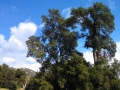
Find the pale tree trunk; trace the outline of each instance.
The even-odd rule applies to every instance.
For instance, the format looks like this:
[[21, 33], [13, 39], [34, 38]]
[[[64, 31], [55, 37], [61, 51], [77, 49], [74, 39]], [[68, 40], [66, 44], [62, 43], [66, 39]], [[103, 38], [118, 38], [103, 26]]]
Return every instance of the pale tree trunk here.
[[97, 49], [93, 49], [93, 54], [94, 64], [97, 64], [95, 63], [100, 62], [100, 53]]
[[96, 49], [93, 49], [93, 54], [94, 64], [96, 64], [97, 60]]
[[26, 84], [22, 84], [22, 86], [23, 90], [25, 90], [26, 86]]

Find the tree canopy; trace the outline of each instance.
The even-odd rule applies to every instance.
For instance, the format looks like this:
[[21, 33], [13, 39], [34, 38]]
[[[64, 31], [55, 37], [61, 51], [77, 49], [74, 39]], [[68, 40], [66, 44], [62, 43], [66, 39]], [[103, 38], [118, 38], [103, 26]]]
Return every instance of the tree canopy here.
[[72, 9], [71, 14], [72, 15], [69, 19], [68, 17], [67, 23], [68, 21], [68, 26], [75, 26], [73, 25], [77, 24], [81, 26], [80, 33], [81, 31], [80, 36], [81, 38], [85, 38], [85, 42], [84, 47], [87, 48], [91, 48], [93, 49], [93, 53], [94, 63], [96, 63], [100, 61], [101, 61], [100, 58], [102, 56], [106, 58], [107, 60], [111, 60], [111, 58], [115, 56], [116, 49], [116, 45], [115, 43], [110, 36], [111, 33], [115, 30], [114, 23], [114, 15], [113, 15], [108, 7], [100, 2], [97, 2], [93, 4], [94, 5], [87, 8], [85, 8], [79, 7], [74, 9], [74, 8]]
[[44, 24], [45, 22], [45, 25], [42, 31], [42, 35], [38, 37], [34, 36], [29, 37], [29, 38], [26, 42], [26, 43], [28, 47], [28, 55], [26, 56], [32, 56], [40, 63], [44, 66], [46, 67], [48, 66], [49, 68], [50, 64], [57, 64], [58, 62], [62, 62], [70, 59], [71, 56], [73, 52], [74, 52], [78, 51], [76, 50], [77, 42], [78, 37], [77, 32], [70, 32], [70, 31], [66, 26], [64, 18], [62, 17], [61, 16], [58, 10], [49, 10], [49, 15], [47, 16], [42, 15], [44, 16], [42, 16], [43, 22]]
[[[27, 56], [35, 58], [42, 66], [36, 76], [32, 78], [26, 88], [26, 90], [119, 90], [120, 88], [119, 82], [120, 82], [119, 76], [120, 70], [120, 62], [118, 62], [115, 58], [113, 62], [114, 63], [109, 64], [109, 59], [110, 61], [112, 57], [114, 57], [116, 50], [116, 45], [112, 38], [111, 39], [110, 35], [114, 30], [114, 17], [109, 8], [105, 5], [100, 2], [96, 2], [91, 6], [87, 8], [78, 7], [71, 10], [71, 17], [70, 17], [66, 19], [60, 15], [59, 10], [53, 9], [52, 11], [50, 8], [48, 16], [44, 15], [42, 16], [42, 20], [44, 24], [42, 31], [40, 36], [30, 36], [26, 42], [28, 48], [28, 52]], [[93, 48], [94, 65], [92, 65], [83, 58], [83, 54], [75, 48], [80, 44], [78, 44], [78, 40], [82, 38], [85, 38], [85, 42], [84, 47], [87, 48]], [[80, 27], [81, 27], [79, 31], [72, 29], [77, 29], [76, 25], [80, 25]]]
[[0, 88], [8, 88], [10, 90], [15, 90], [19, 87], [24, 88], [22, 87], [28, 83], [25, 83], [29, 80], [26, 80], [27, 75], [26, 75], [25, 71], [24, 71], [20, 69], [18, 69], [12, 68], [5, 64], [1, 64], [3, 65], [0, 65]]

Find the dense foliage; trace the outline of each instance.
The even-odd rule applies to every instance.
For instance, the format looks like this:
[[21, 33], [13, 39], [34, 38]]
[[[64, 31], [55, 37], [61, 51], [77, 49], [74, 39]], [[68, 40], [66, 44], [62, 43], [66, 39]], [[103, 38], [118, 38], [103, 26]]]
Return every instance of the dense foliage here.
[[114, 17], [110, 11], [110, 9], [108, 7], [101, 3], [96, 2], [96, 3], [93, 4], [93, 6], [86, 8], [79, 7], [75, 9], [72, 9], [71, 13], [71, 17], [67, 19], [67, 24], [68, 26], [72, 26], [76, 24], [80, 25], [81, 27], [80, 32], [81, 30], [80, 36], [81, 38], [85, 38], [85, 42], [84, 47], [87, 48], [92, 48], [93, 50], [93, 54], [94, 62], [95, 64], [102, 61], [100, 59], [101, 56], [107, 59], [107, 60], [111, 60], [111, 58], [115, 56], [116, 49], [116, 45], [115, 43], [110, 36], [110, 35], [114, 30]]
[[[23, 70], [19, 69], [16, 70], [7, 66], [6, 64], [1, 65], [0, 68], [0, 87], [4, 88], [8, 88], [11, 90], [16, 90], [17, 87], [21, 87], [26, 90], [120, 90], [120, 62], [112, 57], [116, 56], [115, 55], [116, 49], [116, 45], [112, 38], [111, 39], [110, 35], [114, 30], [114, 17], [111, 12], [109, 8], [107, 6], [100, 2], [96, 2], [91, 6], [87, 8], [80, 7], [71, 9], [71, 15], [70, 17], [66, 19], [60, 15], [59, 10], [53, 9], [54, 10], [49, 10], [49, 12], [48, 16], [43, 15], [42, 18], [44, 24], [45, 24], [43, 28], [42, 27], [41, 35], [39, 36], [30, 36], [26, 42], [28, 49], [27, 57], [32, 57], [36, 59], [36, 61], [40, 63], [41, 65], [40, 71], [35, 75], [34, 72], [32, 72], [35, 76], [30, 79], [30, 78]], [[86, 48], [92, 48], [93, 52], [94, 61], [94, 65], [92, 65], [83, 58], [83, 53], [82, 53], [75, 48], [79, 45], [78, 40], [82, 38], [84, 38], [85, 42], [83, 46]], [[76, 27], [80, 24], [80, 28]], [[26, 70], [30, 73], [32, 71]], [[110, 60], [113, 59], [112, 63]]]
[[0, 67], [0, 88], [8, 88], [10, 90], [16, 90], [18, 88], [23, 88], [24, 89], [28, 83], [29, 81], [30, 76], [27, 75], [26, 72], [20, 69], [11, 68], [7, 65], [6, 64], [2, 64]]
[[[52, 9], [54, 10], [49, 10], [49, 15], [47, 16], [42, 16], [43, 23], [45, 24], [42, 30], [42, 34], [39, 36], [33, 36], [29, 37], [26, 43], [28, 47], [28, 52], [27, 56], [34, 57], [42, 66], [40, 70], [35, 77], [31, 79], [30, 83], [27, 85], [26, 90], [120, 90], [120, 84], [119, 86], [120, 81], [119, 77], [120, 71], [120, 62], [118, 62], [115, 58], [111, 64], [110, 61], [114, 56], [116, 51], [116, 45], [115, 43], [110, 36], [110, 35], [114, 30], [114, 17], [107, 6], [101, 3], [97, 2], [90, 7], [86, 8], [79, 7], [71, 10], [71, 17], [70, 17], [66, 19], [61, 16], [58, 10]], [[76, 49], [76, 48], [79, 44], [76, 42], [83, 37], [85, 40], [84, 48], [93, 48], [94, 65], [92, 65], [83, 58], [83, 54], [77, 50]], [[78, 31], [77, 25], [80, 25], [80, 31]]]

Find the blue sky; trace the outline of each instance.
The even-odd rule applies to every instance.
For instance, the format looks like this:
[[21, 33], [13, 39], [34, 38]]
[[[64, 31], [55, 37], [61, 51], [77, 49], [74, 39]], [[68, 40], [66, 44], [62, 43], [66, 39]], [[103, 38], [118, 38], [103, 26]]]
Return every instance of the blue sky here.
[[[81, 6], [86, 8], [92, 5], [94, 1], [95, 2], [102, 2], [110, 8], [112, 13], [115, 17], [115, 30], [111, 36], [113, 38], [117, 45], [117, 52], [115, 57], [119, 60], [120, 60], [120, 40], [119, 35], [120, 31], [120, 27], [119, 23], [120, 19], [120, 1], [118, 0], [33, 0], [0, 0], [0, 64], [5, 63], [9, 65], [10, 66], [18, 68], [19, 67], [25, 67], [30, 68], [37, 71], [40, 66], [33, 58], [26, 58], [27, 48], [25, 44], [25, 42], [29, 36], [34, 35], [39, 35], [39, 31], [40, 32], [43, 25], [41, 18], [42, 15], [48, 15], [48, 9], [58, 9], [60, 12], [62, 16], [66, 17], [66, 18], [70, 16], [70, 9], [73, 8], [79, 7]], [[92, 63], [93, 63], [92, 55], [91, 51], [83, 48], [83, 42], [80, 43], [78, 49], [82, 50], [84, 53], [84, 57], [89, 61]]]

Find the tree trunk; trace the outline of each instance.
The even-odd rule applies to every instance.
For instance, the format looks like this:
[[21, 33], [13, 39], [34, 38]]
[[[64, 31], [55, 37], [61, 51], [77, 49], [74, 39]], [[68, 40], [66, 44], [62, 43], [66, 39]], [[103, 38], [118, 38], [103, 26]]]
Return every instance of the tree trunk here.
[[22, 86], [23, 90], [25, 90], [26, 86], [26, 84], [22, 84]]
[[95, 49], [93, 49], [93, 54], [94, 64], [96, 64], [98, 58], [97, 55], [97, 50]]
[[93, 52], [94, 64], [102, 62], [100, 60], [100, 56], [101, 56], [99, 51], [97, 49], [93, 49]]

